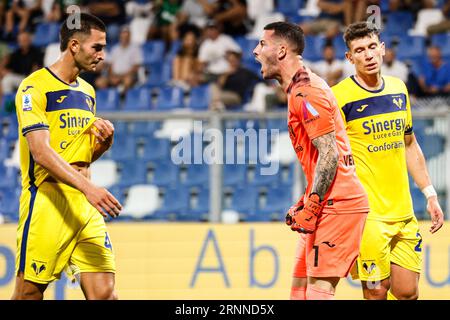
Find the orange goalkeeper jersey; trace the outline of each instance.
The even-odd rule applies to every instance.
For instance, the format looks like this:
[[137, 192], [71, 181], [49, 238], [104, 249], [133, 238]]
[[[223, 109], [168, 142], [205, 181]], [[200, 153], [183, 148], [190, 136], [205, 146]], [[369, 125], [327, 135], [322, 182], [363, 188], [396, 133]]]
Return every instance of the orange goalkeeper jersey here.
[[324, 213], [333, 214], [365, 213], [369, 211], [368, 199], [365, 190], [356, 176], [355, 165], [351, 151], [350, 145], [343, 121], [338, 109], [336, 100], [330, 88], [322, 79], [305, 67], [301, 67], [295, 75], [287, 90], [288, 98], [288, 127], [292, 144], [305, 174], [307, 182], [306, 195], [311, 193], [319, 153], [312, 143], [314, 139], [330, 132], [335, 132], [339, 159], [337, 172], [330, 188], [325, 197], [326, 205], [323, 210]]

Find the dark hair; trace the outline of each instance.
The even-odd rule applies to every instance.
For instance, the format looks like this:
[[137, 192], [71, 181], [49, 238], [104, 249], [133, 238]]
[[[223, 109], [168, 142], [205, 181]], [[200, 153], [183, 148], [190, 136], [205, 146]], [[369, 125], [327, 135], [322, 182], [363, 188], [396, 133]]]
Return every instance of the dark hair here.
[[286, 22], [276, 22], [268, 24], [264, 27], [264, 30], [274, 30], [274, 35], [281, 38], [286, 40], [292, 45], [293, 49], [297, 54], [302, 55], [304, 50], [305, 43], [303, 30], [297, 25], [292, 23]]
[[344, 34], [344, 40], [349, 50], [350, 48], [350, 44], [353, 40], [363, 38], [370, 36], [375, 35], [380, 39], [379, 34], [380, 36], [380, 31], [374, 26], [373, 25], [366, 22], [355, 22], [357, 23], [350, 24], [347, 28]]
[[95, 16], [85, 13], [75, 14], [80, 16], [78, 22], [77, 19], [79, 18], [72, 14], [67, 17], [61, 26], [60, 31], [60, 47], [61, 51], [65, 51], [67, 49], [69, 41], [76, 33], [80, 33], [86, 35], [91, 35], [91, 29], [100, 30], [98, 31], [106, 32], [106, 27], [104, 23], [100, 19]]

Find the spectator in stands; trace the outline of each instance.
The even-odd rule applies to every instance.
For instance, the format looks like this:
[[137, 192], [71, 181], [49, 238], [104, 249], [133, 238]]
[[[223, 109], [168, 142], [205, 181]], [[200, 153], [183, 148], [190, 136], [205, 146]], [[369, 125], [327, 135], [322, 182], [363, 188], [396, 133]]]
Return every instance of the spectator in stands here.
[[1, 85], [3, 94], [15, 92], [24, 78], [33, 72], [42, 67], [43, 63], [43, 55], [41, 51], [32, 45], [32, 41], [31, 34], [25, 31], [19, 33], [17, 38], [18, 48], [3, 60], [4, 67], [0, 70]]
[[130, 31], [128, 26], [122, 26], [120, 34], [119, 43], [113, 47], [110, 54], [106, 56], [105, 62], [107, 66], [107, 71], [105, 76], [99, 77], [96, 81], [96, 88], [105, 88], [109, 86], [117, 86], [120, 93], [124, 94], [127, 90], [135, 84], [137, 80], [138, 70], [143, 62], [142, 50], [139, 46], [135, 45], [130, 42]]
[[427, 28], [427, 34], [430, 35], [441, 33], [450, 32], [450, 0], [447, 0], [443, 6], [442, 8], [443, 14], [445, 18], [444, 20], [436, 24], [432, 25]]
[[370, 5], [379, 5], [380, 0], [344, 0], [344, 7], [345, 5], [344, 14], [344, 21], [345, 25], [349, 25], [355, 22], [362, 21], [366, 18], [367, 14], [367, 7]]
[[154, 4], [154, 10], [156, 15], [155, 19], [148, 32], [148, 39], [163, 39], [165, 43], [166, 50], [170, 50], [171, 42], [177, 38], [176, 27], [177, 29], [176, 18], [177, 14], [181, 7], [181, 0], [157, 0]]
[[90, 13], [100, 18], [106, 25], [114, 24], [123, 25], [126, 21], [126, 17], [125, 6], [124, 1], [118, 0], [83, 0], [82, 4]]
[[213, 14], [215, 9], [214, 4], [216, 0], [184, 0], [182, 5], [180, 9], [177, 14], [176, 22], [177, 26], [177, 31], [182, 34], [184, 34], [184, 30], [188, 29], [189, 30], [193, 28], [197, 29], [199, 31], [203, 29], [208, 21], [208, 17]]
[[4, 31], [3, 32], [5, 20], [6, 5], [7, 5], [6, 1], [2, 0], [0, 2], [0, 39], [3, 39]]
[[241, 65], [241, 59], [242, 53], [234, 51], [226, 51], [226, 58], [230, 66], [228, 71], [222, 75], [210, 86], [211, 90], [211, 104], [210, 109], [213, 110], [220, 111], [233, 106], [240, 105], [246, 101], [247, 96], [254, 87], [254, 85], [261, 79], [255, 73], [247, 69]]
[[341, 27], [344, 23], [344, 14], [346, 7], [349, 3], [342, 0], [318, 0], [317, 5], [321, 11], [317, 18], [312, 21], [299, 24], [303, 30], [305, 35], [311, 35], [324, 34], [329, 39], [331, 39], [338, 35]]
[[326, 44], [323, 49], [323, 60], [313, 63], [312, 63], [310, 68], [318, 75], [326, 81], [330, 87], [338, 83], [343, 75], [343, 62], [335, 58], [335, 48], [330, 44]]
[[422, 9], [429, 8], [434, 8], [435, 4], [435, 0], [390, 0], [389, 3], [389, 10], [392, 11], [409, 11], [413, 12], [415, 16], [416, 16], [418, 12]]
[[244, 36], [249, 31], [248, 27], [248, 23], [249, 19], [247, 13], [247, 4], [246, 0], [217, 0], [214, 4], [214, 11], [211, 17], [213, 19], [218, 23], [222, 25], [224, 33], [228, 34], [232, 36]]
[[244, 105], [244, 110], [251, 112], [263, 112], [269, 110], [275, 109], [280, 106], [283, 108], [286, 108], [287, 98], [287, 94], [283, 90], [281, 86], [277, 82], [271, 81], [264, 81], [256, 84], [253, 90], [252, 98], [248, 103]]
[[54, 0], [51, 9], [47, 15], [46, 17], [46, 21], [53, 22], [62, 22], [64, 19], [64, 17], [67, 13], [67, 8], [72, 5], [74, 5], [81, 6], [83, 2], [82, 0]]
[[13, 31], [16, 19], [18, 18], [19, 22], [18, 27], [20, 32], [30, 29], [33, 30], [34, 26], [33, 20], [43, 14], [43, 12], [41, 8], [42, 4], [42, 0], [31, 0], [27, 1], [13, 0], [11, 1], [6, 1], [5, 29], [4, 31], [8, 39], [12, 39]]
[[392, 76], [399, 78], [406, 83], [408, 79], [408, 68], [406, 64], [396, 59], [396, 52], [391, 48], [385, 48], [385, 55], [383, 60], [382, 71], [383, 75]]
[[205, 33], [205, 40], [200, 44], [199, 51], [200, 70], [202, 74], [202, 82], [209, 82], [218, 78], [222, 74], [223, 74], [229, 70], [229, 65], [224, 53], [228, 51], [242, 52], [239, 46], [229, 35], [222, 34], [221, 30], [221, 26], [217, 24], [214, 20], [209, 20], [206, 26]]
[[173, 82], [178, 85], [185, 87], [195, 86], [199, 84], [200, 80], [200, 63], [198, 57], [198, 53], [199, 47], [197, 41], [197, 35], [194, 31], [190, 31], [184, 34], [181, 47], [174, 58], [172, 63], [173, 77]]
[[427, 50], [428, 61], [426, 61], [418, 80], [421, 89], [425, 95], [431, 96], [442, 95], [446, 95], [450, 94], [450, 64], [444, 62], [441, 55], [441, 51], [439, 47], [435, 46], [430, 46]]

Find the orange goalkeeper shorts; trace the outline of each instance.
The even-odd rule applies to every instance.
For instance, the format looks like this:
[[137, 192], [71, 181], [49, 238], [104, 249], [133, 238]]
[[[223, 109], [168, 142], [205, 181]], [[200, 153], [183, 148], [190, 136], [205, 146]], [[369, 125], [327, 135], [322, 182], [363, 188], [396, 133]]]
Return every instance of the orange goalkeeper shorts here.
[[297, 278], [307, 277], [346, 277], [352, 268], [359, 254], [360, 243], [367, 214], [322, 214], [318, 221], [317, 228], [315, 232], [311, 234], [300, 234], [297, 249], [293, 276]]

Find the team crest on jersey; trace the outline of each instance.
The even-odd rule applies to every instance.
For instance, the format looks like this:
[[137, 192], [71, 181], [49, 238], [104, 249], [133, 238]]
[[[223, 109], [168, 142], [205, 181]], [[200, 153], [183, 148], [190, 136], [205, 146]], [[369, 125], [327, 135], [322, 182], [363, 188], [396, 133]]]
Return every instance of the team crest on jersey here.
[[318, 117], [319, 115], [318, 111], [306, 100], [304, 100], [302, 108], [303, 116], [304, 120], [308, 120], [309, 119]]
[[393, 102], [399, 109], [402, 109], [403, 104], [403, 100], [400, 98], [395, 99], [394, 97]]
[[46, 270], [46, 262], [44, 262], [33, 260], [31, 266], [34, 271], [36, 276], [39, 276], [41, 273], [42, 272]]
[[94, 106], [92, 99], [89, 97], [87, 95], [85, 100], [88, 106], [90, 111], [93, 112], [93, 104]]
[[376, 264], [373, 262], [371, 262], [370, 266], [368, 263], [364, 262], [363, 265], [363, 267], [368, 274], [371, 274], [376, 267]]
[[22, 107], [23, 111], [31, 111], [32, 109], [32, 99], [31, 94], [24, 94], [22, 97]]

